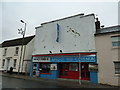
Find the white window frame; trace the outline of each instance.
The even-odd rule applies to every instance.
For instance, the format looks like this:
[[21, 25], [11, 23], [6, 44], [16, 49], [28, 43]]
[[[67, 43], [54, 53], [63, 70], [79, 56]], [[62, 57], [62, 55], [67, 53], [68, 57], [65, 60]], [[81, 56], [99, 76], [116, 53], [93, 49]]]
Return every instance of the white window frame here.
[[[114, 61], [114, 64], [115, 74], [120, 74], [120, 61]], [[116, 65], [117, 64], [119, 65]]]
[[[16, 68], [17, 63], [17, 59], [14, 59], [13, 66], [13, 68]], [[15, 61], [16, 61], [16, 62], [15, 63]]]
[[16, 55], [18, 55], [19, 51], [19, 47], [16, 47], [15, 54]]
[[7, 48], [5, 48], [4, 51], [4, 56], [6, 56], [7, 52]]
[[2, 62], [2, 69], [5, 65], [5, 59], [3, 59]]
[[112, 47], [120, 47], [120, 35], [116, 35], [118, 36], [111, 36], [112, 43]]

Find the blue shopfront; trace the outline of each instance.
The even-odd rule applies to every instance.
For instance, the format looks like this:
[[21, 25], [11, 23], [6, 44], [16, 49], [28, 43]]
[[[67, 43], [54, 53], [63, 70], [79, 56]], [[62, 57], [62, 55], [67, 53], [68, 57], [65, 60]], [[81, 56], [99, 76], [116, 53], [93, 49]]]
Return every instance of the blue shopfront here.
[[[90, 80], [91, 82], [98, 83], [98, 73], [97, 66], [96, 53], [72, 53], [68, 54], [55, 54], [39, 55], [33, 55], [33, 58], [31, 66], [30, 75], [31, 76], [39, 77], [44, 78], [54, 79], [59, 78], [78, 79], [85, 80]], [[95, 68], [96, 70], [92, 70]], [[91, 67], [92, 69], [89, 68]]]

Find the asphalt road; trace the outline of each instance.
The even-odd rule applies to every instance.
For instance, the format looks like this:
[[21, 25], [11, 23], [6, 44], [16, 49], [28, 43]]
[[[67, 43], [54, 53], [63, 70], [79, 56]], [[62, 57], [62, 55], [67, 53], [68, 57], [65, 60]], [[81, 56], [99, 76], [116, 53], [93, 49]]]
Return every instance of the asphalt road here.
[[[55, 83], [51, 83], [49, 81], [48, 83], [44, 82], [40, 82], [28, 80], [19, 79], [15, 78], [6, 77], [2, 76], [2, 88], [13, 88], [19, 90], [19, 89], [22, 90], [19, 88], [66, 88], [64, 86], [60, 86]], [[1, 75], [0, 77], [1, 79]]]
[[30, 80], [18, 78], [9, 77], [5, 76], [1, 76], [0, 74], [0, 89], [1, 90], [1, 88], [3, 88], [2, 90], [31, 90], [32, 87], [32, 90], [36, 89], [39, 90], [44, 89], [42, 90], [49, 89], [51, 88], [52, 90], [56, 88], [56, 89], [60, 88], [60, 89], [64, 88], [68, 89], [69, 88], [75, 88], [73, 89], [77, 88], [75, 89], [79, 88], [77, 89], [84, 88], [113, 88], [115, 90], [118, 88], [110, 86], [102, 85], [91, 84], [93, 83], [90, 84], [85, 82], [82, 82], [82, 85], [78, 85], [80, 84], [77, 82], [64, 81], [52, 80], [48, 80], [40, 79], [40, 81]]

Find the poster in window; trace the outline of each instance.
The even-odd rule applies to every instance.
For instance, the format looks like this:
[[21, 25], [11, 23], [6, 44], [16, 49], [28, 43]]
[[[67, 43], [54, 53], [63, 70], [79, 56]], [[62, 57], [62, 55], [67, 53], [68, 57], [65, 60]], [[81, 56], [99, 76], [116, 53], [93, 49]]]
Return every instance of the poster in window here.
[[57, 70], [57, 64], [51, 64], [50, 66], [50, 70]]
[[89, 64], [89, 71], [93, 71], [98, 72], [98, 64], [94, 63], [96, 64], [93, 63], [91, 64]]

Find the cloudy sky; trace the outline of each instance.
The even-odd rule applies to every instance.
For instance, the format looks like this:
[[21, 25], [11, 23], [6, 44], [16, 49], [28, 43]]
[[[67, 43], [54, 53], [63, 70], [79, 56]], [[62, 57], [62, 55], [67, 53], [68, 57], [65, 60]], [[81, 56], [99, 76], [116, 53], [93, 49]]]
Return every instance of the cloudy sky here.
[[1, 40], [0, 41], [1, 42], [5, 40], [8, 40], [23, 37], [17, 33], [19, 28], [24, 28], [24, 24], [20, 22], [21, 19], [25, 21], [27, 23], [27, 27], [26, 36], [34, 35], [35, 33], [35, 28], [36, 26], [40, 26], [41, 23], [45, 23], [44, 22], [58, 19], [73, 15], [80, 14], [80, 13], [89, 14], [93, 13], [99, 17], [100, 22], [101, 20], [101, 25], [105, 25], [105, 27], [113, 26], [118, 25], [118, 2], [113, 0], [111, 3], [111, 1], [101, 2], [93, 2], [95, 1], [89, 2], [74, 2], [74, 0], [71, 2], [35, 2], [36, 1], [28, 2], [17, 2], [13, 1], [13, 2], [4, 1], [1, 3], [0, 4], [0, 19], [1, 17], [2, 21], [0, 21], [0, 29], [1, 31], [0, 36], [2, 36]]

